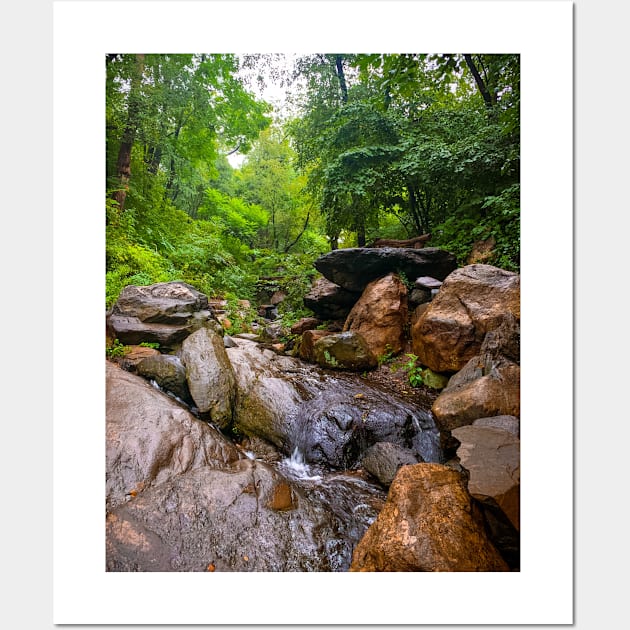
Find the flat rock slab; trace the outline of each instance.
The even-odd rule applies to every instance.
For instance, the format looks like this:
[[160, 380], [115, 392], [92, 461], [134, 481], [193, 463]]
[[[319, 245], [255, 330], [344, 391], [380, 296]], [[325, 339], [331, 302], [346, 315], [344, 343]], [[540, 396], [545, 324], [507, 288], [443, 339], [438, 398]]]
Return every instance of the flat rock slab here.
[[457, 266], [456, 259], [453, 254], [437, 248], [429, 248], [417, 249], [384, 247], [386, 248], [349, 248], [334, 250], [320, 257], [314, 264], [317, 270], [330, 281], [351, 292], [362, 292], [369, 282], [393, 272], [403, 274], [411, 280], [422, 276], [429, 276], [443, 281]]
[[509, 431], [489, 426], [465, 426], [454, 430], [452, 433], [461, 444], [457, 451], [461, 464], [470, 474], [468, 489], [472, 496], [482, 498], [491, 497], [510, 520], [516, 529], [520, 529], [519, 509], [520, 497], [520, 439]]
[[414, 285], [420, 288], [429, 289], [437, 289], [441, 287], [442, 281], [432, 277], [428, 276], [423, 276], [415, 279]]

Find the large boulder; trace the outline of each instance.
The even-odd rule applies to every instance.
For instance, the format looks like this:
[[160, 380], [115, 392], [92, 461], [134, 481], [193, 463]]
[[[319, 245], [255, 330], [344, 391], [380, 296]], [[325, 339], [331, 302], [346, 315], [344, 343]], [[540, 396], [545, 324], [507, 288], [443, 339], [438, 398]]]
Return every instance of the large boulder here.
[[185, 571], [189, 572], [228, 571], [244, 572], [253, 571], [277, 572], [284, 571], [347, 571], [353, 549], [382, 505], [382, 500], [378, 494], [357, 484], [350, 489], [347, 484], [332, 494], [348, 493], [347, 501], [336, 499], [337, 510], [331, 509], [330, 496], [301, 488], [264, 463], [246, 459], [238, 462], [229, 470], [212, 469], [208, 467], [192, 470], [154, 487], [109, 513], [106, 524], [106, 570], [111, 571]]
[[373, 369], [378, 365], [378, 361], [364, 337], [356, 331], [348, 331], [340, 333], [335, 333], [322, 337], [313, 344], [313, 357], [316, 363], [323, 367], [335, 369], [362, 371]]
[[470, 359], [479, 353], [481, 345], [487, 332], [497, 329], [507, 319], [520, 320], [520, 278], [518, 274], [487, 265], [478, 264], [457, 269], [445, 279], [438, 293], [428, 307], [411, 327], [413, 352], [419, 357], [419, 362], [437, 372], [456, 372], [463, 368]]
[[461, 427], [452, 431], [452, 435], [461, 443], [456, 452], [461, 464], [469, 473], [468, 489], [472, 496], [482, 501], [488, 498], [492, 499], [502, 510], [517, 530], [520, 529], [519, 507], [520, 503], [520, 440], [512, 432], [493, 427], [476, 425]]
[[407, 296], [407, 288], [396, 274], [391, 273], [386, 276], [369, 283], [358, 301], [351, 310], [345, 322], [343, 330], [359, 333], [365, 340], [375, 357], [383, 356], [387, 351], [397, 355], [403, 348], [405, 344], [405, 329], [408, 317]]
[[303, 299], [303, 304], [320, 318], [326, 320], [344, 320], [360, 296], [360, 292], [354, 292], [348, 291], [336, 284], [324, 278], [318, 278], [313, 283], [310, 290]]
[[125, 371], [108, 361], [106, 365], [106, 506], [111, 509], [150, 488], [185, 472], [201, 467], [226, 468], [239, 459], [240, 455], [234, 445], [212, 426], [197, 419], [183, 407], [166, 395], [153, 387], [143, 378]]
[[221, 428], [228, 428], [232, 421], [236, 391], [234, 374], [222, 337], [210, 329], [203, 328], [188, 336], [183, 342], [180, 355], [185, 368], [188, 387], [196, 406], [201, 413], [209, 413], [211, 421]]
[[174, 350], [190, 334], [199, 328], [208, 327], [221, 330], [221, 326], [215, 318], [206, 296], [184, 282], [173, 281], [146, 286], [138, 286], [132, 285], [125, 287], [107, 315], [106, 319], [108, 335], [126, 345], [138, 344], [142, 342], [158, 343], [161, 350]]
[[432, 463], [420, 463], [400, 468], [392, 484], [384, 507], [354, 551], [350, 571], [448, 571], [455, 572], [508, 571], [509, 567], [488, 537], [482, 523], [482, 516], [474, 504], [461, 474], [444, 465]]
[[366, 450], [375, 442], [389, 442], [411, 449], [419, 459], [427, 461], [440, 461], [439, 435], [432, 414], [391, 392], [383, 391], [371, 385], [357, 375], [339, 371], [335, 375], [293, 358], [276, 354], [251, 341], [239, 340], [239, 347], [226, 350], [235, 371], [238, 393], [234, 425], [245, 435], [261, 437], [289, 456], [298, 448], [308, 463], [324, 464], [336, 468], [348, 469], [357, 464]]
[[410, 281], [422, 276], [430, 276], [439, 280], [446, 278], [457, 267], [455, 255], [437, 248], [425, 248], [421, 249], [384, 247], [386, 248], [350, 248], [334, 250], [317, 259], [314, 264], [317, 270], [330, 281], [350, 292], [361, 293], [370, 282], [391, 273], [403, 273]]

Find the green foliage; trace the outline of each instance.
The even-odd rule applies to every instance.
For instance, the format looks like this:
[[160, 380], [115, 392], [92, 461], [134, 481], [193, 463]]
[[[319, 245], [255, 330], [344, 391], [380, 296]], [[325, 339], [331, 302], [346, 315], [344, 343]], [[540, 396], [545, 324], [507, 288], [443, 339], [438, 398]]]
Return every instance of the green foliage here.
[[326, 364], [332, 366], [332, 367], [336, 367], [339, 365], [337, 359], [333, 356], [330, 354], [328, 350], [324, 350], [324, 357]]
[[383, 353], [377, 357], [377, 361], [379, 367], [384, 364], [389, 363], [394, 359], [395, 355], [394, 351], [389, 344], [387, 344]]
[[159, 349], [160, 345], [159, 343], [155, 342], [141, 342], [138, 346], [143, 347], [154, 349]]
[[409, 353], [405, 355], [410, 359], [403, 367], [407, 372], [409, 382], [412, 387], [420, 387], [423, 383], [423, 379], [422, 375], [423, 369], [417, 362], [419, 358], [414, 354]]
[[129, 347], [124, 345], [116, 338], [111, 344], [106, 347], [106, 356], [109, 358], [115, 358], [123, 356], [129, 352]]

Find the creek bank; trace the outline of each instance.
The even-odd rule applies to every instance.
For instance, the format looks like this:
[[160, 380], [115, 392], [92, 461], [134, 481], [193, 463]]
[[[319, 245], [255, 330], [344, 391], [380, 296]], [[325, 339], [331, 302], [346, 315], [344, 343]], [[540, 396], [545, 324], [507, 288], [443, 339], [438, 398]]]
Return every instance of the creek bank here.
[[[164, 350], [184, 367], [187, 390], [195, 404], [205, 399], [207, 404], [186, 411], [184, 396], [167, 395], [150, 386], [148, 391], [175, 406], [170, 413], [177, 423], [212, 427], [221, 455], [217, 457], [198, 440], [181, 447], [164, 429], [148, 441], [139, 436], [108, 441], [108, 476], [121, 479], [133, 468], [132, 483], [117, 481], [116, 501], [108, 500], [108, 570], [243, 570], [346, 571], [353, 565], [353, 570], [519, 570], [519, 470], [518, 405], [499, 406], [494, 400], [505, 399], [506, 369], [515, 385], [511, 400], [519, 400], [519, 312], [514, 308], [515, 278], [486, 265], [474, 265], [433, 280], [421, 269], [425, 302], [415, 307], [400, 279], [390, 271], [365, 283], [363, 294], [356, 291], [344, 320], [328, 321], [328, 330], [321, 330], [321, 316], [302, 322], [298, 338], [290, 344], [274, 343], [277, 331], [261, 344], [259, 335], [235, 335], [226, 343], [222, 327], [201, 299], [196, 310], [182, 309], [182, 320], [194, 322], [193, 329]], [[407, 373], [385, 371], [397, 355], [426, 346], [431, 356], [435, 329], [456, 339], [459, 327], [471, 332], [476, 344], [451, 345], [449, 353], [458, 356], [458, 370], [424, 364], [423, 373], [434, 374], [438, 389], [412, 388], [400, 378]], [[459, 497], [452, 514], [473, 510], [473, 520], [461, 516], [440, 521], [427, 504], [420, 510], [407, 506], [408, 473], [424, 465], [422, 485], [442, 484], [446, 495]], [[365, 341], [373, 358], [362, 373], [346, 372], [325, 340], [351, 334]], [[461, 282], [448, 282], [451, 275], [473, 278], [493, 316], [461, 318], [458, 305], [475, 302], [462, 293]], [[108, 398], [107, 420], [116, 415], [139, 419], [137, 413]], [[395, 298], [376, 308], [379, 282], [398, 287]], [[485, 550], [487, 541], [501, 560], [481, 550], [479, 564], [471, 563], [465, 547]], [[379, 339], [351, 328], [357, 320], [382, 333]], [[498, 473], [507, 462], [497, 455], [509, 443], [509, 480]], [[144, 357], [126, 366], [167, 389], [140, 366]], [[133, 455], [133, 449], [147, 441], [154, 444], [150, 455]], [[241, 523], [261, 523], [259, 534], [241, 529]], [[292, 543], [283, 533], [300, 521], [308, 524], [293, 532]], [[418, 554], [417, 546], [431, 543], [434, 555]], [[442, 499], [426, 490], [426, 502], [441, 505]], [[276, 554], [268, 550], [250, 556], [251, 549], [273, 547], [277, 536]], [[115, 467], [117, 461], [143, 461], [142, 465]], [[422, 535], [401, 535], [421, 523]], [[361, 308], [360, 301], [368, 305], [361, 317], [347, 317]], [[238, 552], [238, 540], [247, 541], [248, 552]], [[139, 320], [148, 333], [155, 322]], [[326, 360], [317, 367], [317, 346]], [[400, 349], [382, 338], [400, 339]], [[152, 300], [152, 291], [144, 290], [140, 297]], [[395, 550], [382, 551], [384, 538]], [[152, 435], [154, 419], [143, 429]], [[254, 480], [253, 497], [248, 480]], [[373, 352], [380, 342], [381, 354]]]

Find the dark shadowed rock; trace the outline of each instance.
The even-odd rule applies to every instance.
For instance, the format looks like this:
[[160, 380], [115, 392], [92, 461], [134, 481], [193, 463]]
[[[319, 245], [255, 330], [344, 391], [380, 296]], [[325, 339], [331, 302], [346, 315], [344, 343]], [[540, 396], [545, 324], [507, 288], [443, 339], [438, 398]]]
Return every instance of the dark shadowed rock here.
[[330, 281], [351, 292], [361, 293], [371, 281], [391, 273], [402, 273], [411, 280], [421, 276], [429, 276], [442, 280], [457, 268], [455, 255], [437, 248], [412, 249], [408, 248], [386, 248], [350, 248], [334, 250], [320, 257], [314, 264], [317, 270]]
[[141, 376], [149, 380], [153, 380], [163, 389], [173, 394], [189, 404], [192, 400], [186, 378], [186, 371], [179, 357], [172, 355], [157, 354], [143, 359], [137, 366], [137, 373]]
[[459, 473], [444, 465], [428, 463], [401, 467], [391, 485], [385, 506], [354, 551], [350, 571], [475, 571], [508, 571], [508, 566], [489, 539], [484, 529], [481, 512], [474, 505], [463, 478]]
[[412, 450], [387, 442], [378, 442], [366, 450], [361, 461], [362, 466], [385, 486], [389, 486], [395, 477], [399, 468], [404, 465], [411, 465], [419, 463], [419, 458]]
[[106, 362], [106, 505], [111, 508], [123, 503], [135, 494], [139, 495], [151, 486], [162, 483], [186, 471], [201, 467], [223, 468], [238, 460], [240, 456], [235, 446], [210, 425], [199, 420], [165, 394], [154, 388], [144, 379], [121, 369], [110, 362]]
[[304, 305], [314, 313], [318, 317], [325, 320], [345, 320], [352, 307], [360, 296], [360, 292], [350, 292], [324, 278], [318, 278], [313, 284], [309, 292], [303, 299]]

